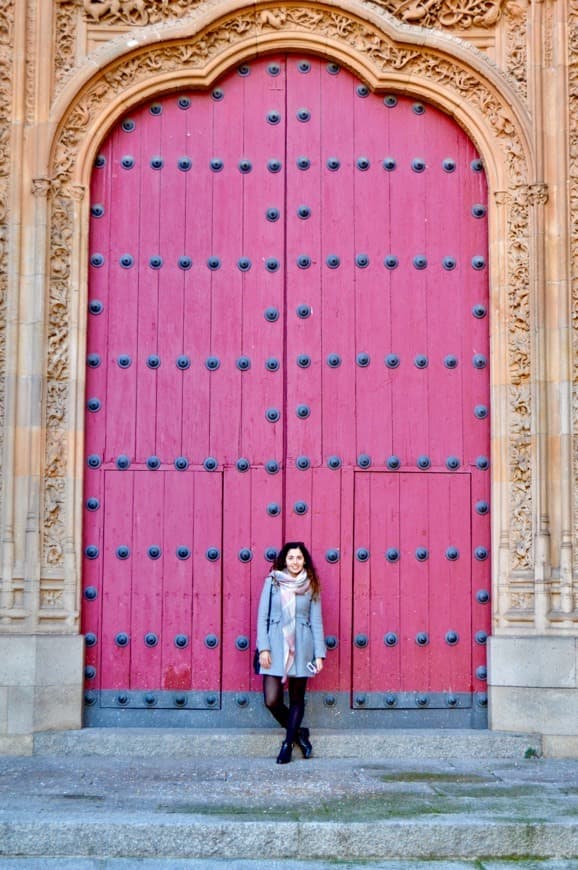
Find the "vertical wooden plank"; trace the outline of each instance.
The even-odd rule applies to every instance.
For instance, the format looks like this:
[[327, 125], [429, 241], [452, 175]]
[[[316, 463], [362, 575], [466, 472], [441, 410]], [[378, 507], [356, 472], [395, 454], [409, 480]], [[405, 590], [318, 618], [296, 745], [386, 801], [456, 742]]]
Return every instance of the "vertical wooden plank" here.
[[[253, 505], [250, 535], [250, 545], [253, 556], [250, 566], [250, 580], [243, 597], [243, 606], [247, 609], [241, 634], [248, 637], [250, 641], [249, 650], [234, 651], [240, 676], [237, 682], [238, 689], [249, 689], [252, 683], [257, 690], [261, 690], [261, 682], [258, 677], [253, 680], [251, 665], [257, 630], [256, 621], [258, 604], [264, 580], [272, 567], [272, 562], [266, 558], [266, 552], [273, 549], [278, 552], [284, 542], [283, 527], [284, 522], [283, 487], [283, 474], [269, 474], [262, 468], [254, 468], [251, 472], [251, 504]], [[274, 513], [278, 506], [280, 513]], [[230, 643], [236, 639], [231, 636]]]
[[472, 548], [471, 515], [467, 508], [471, 501], [471, 475], [461, 473], [457, 478], [451, 477], [449, 513], [451, 535], [461, 542], [461, 549], [469, 556], [468, 560], [449, 576], [450, 590], [449, 594], [450, 606], [448, 611], [453, 629], [460, 637], [457, 645], [450, 647], [450, 689], [461, 692], [471, 692], [473, 683], [472, 657], [469, 640], [472, 629]]
[[[207, 559], [207, 551], [215, 545], [221, 549], [222, 483], [222, 473], [199, 472], [195, 476], [195, 492], [192, 561], [193, 610], [192, 617], [192, 663], [194, 687], [200, 690], [220, 691], [221, 677], [221, 659], [224, 642], [221, 617], [222, 589], [222, 559], [213, 560]], [[217, 638], [216, 646], [211, 645], [211, 638]]]
[[[132, 544], [133, 483], [135, 472], [128, 470], [123, 472], [105, 471], [105, 501], [107, 508], [105, 520], [102, 558], [103, 562], [102, 609], [101, 652], [102, 689], [127, 689], [130, 684], [132, 646], [134, 639], [131, 635], [132, 616], [131, 611], [134, 554]], [[120, 635], [126, 635], [129, 641], [122, 646], [116, 642]], [[121, 558], [123, 551], [118, 552], [119, 547], [128, 547], [128, 558]]]
[[[185, 281], [193, 268], [197, 271], [201, 269], [200, 264], [194, 264], [189, 268], [180, 268], [179, 261], [183, 256], [192, 259], [190, 251], [186, 249], [185, 221], [186, 181], [188, 173], [179, 169], [179, 160], [190, 157], [185, 129], [185, 111], [180, 108], [176, 97], [165, 102], [163, 113], [163, 129], [162, 158], [164, 162], [161, 180], [161, 202], [169, 204], [174, 218], [160, 221], [160, 245], [163, 265], [159, 272], [158, 339], [158, 352], [161, 362], [157, 372], [157, 410], [156, 453], [163, 462], [171, 462], [181, 453], [181, 443], [183, 378], [191, 374], [188, 370], [180, 371], [175, 364], [183, 343], [184, 305]], [[191, 167], [190, 172], [200, 171]]]
[[[443, 114], [431, 106], [426, 106], [425, 120], [427, 132], [426, 147], [426, 208], [428, 216], [428, 255], [429, 263], [426, 275], [427, 286], [426, 295], [428, 333], [427, 342], [429, 397], [428, 406], [431, 467], [444, 467], [448, 457], [454, 457], [463, 462], [462, 375], [464, 368], [472, 363], [461, 355], [460, 346], [461, 329], [456, 333], [456, 312], [462, 312], [461, 296], [467, 280], [469, 264], [463, 261], [462, 221], [457, 221], [464, 188], [464, 168], [460, 159], [460, 140], [464, 136]], [[453, 369], [443, 362], [454, 355], [458, 364]]]
[[[243, 152], [236, 155], [236, 163], [246, 159], [252, 168], [242, 173], [243, 195], [243, 249], [237, 254], [240, 259], [246, 258], [251, 264], [243, 273], [243, 352], [251, 361], [251, 369], [241, 377], [243, 425], [240, 452], [258, 466], [272, 459], [282, 463], [283, 454], [285, 418], [284, 399], [284, 331], [285, 327], [284, 294], [285, 273], [284, 204], [285, 66], [283, 59], [274, 55], [250, 64], [250, 74], [246, 79], [247, 94], [244, 110], [243, 137]], [[271, 111], [279, 114], [279, 123], [268, 123], [267, 117]], [[269, 420], [266, 415], [269, 409], [274, 416]]]
[[[125, 369], [117, 362], [124, 355], [133, 356], [136, 343], [136, 315], [138, 303], [139, 250], [138, 237], [133, 229], [139, 222], [141, 163], [140, 132], [140, 118], [124, 118], [114, 138], [112, 150], [111, 230], [108, 257], [111, 286], [108, 305], [108, 377], [107, 392], [101, 413], [106, 414], [106, 461], [112, 461], [120, 454], [125, 454], [134, 461], [135, 441], [136, 378], [137, 366], [131, 364]], [[130, 127], [131, 123], [135, 124], [134, 131]]]
[[[171, 593], [163, 588], [163, 553], [159, 559], [150, 558], [149, 548], [154, 547], [162, 548], [162, 528], [164, 512], [173, 506], [164, 504], [164, 471], [134, 471], [132, 549], [133, 578], [131, 610], [131, 669], [130, 684], [133, 689], [161, 688], [161, 659], [163, 635], [163, 599]], [[151, 645], [144, 640], [148, 635], [156, 635], [157, 645]], [[120, 474], [124, 472], [109, 472]]]
[[[352, 358], [355, 334], [354, 310], [349, 289], [353, 286], [354, 264], [354, 242], [351, 224], [354, 204], [353, 195], [354, 162], [353, 141], [353, 94], [350, 74], [342, 69], [333, 75], [326, 64], [321, 75], [322, 96], [321, 134], [323, 167], [321, 173], [321, 261], [322, 375], [322, 439], [324, 460], [331, 456], [340, 456], [345, 466], [354, 466], [356, 459], [355, 421], [355, 366]], [[315, 221], [317, 217], [313, 213], [310, 220]], [[330, 358], [335, 366], [327, 364]]]
[[[255, 585], [251, 583], [251, 562], [242, 562], [239, 557], [242, 550], [251, 550], [252, 520], [253, 512], [251, 471], [241, 472], [234, 467], [224, 469], [223, 524], [223, 538], [224, 544], [222, 558], [223, 582], [223, 605], [222, 616], [226, 634], [223, 646], [223, 691], [235, 691], [241, 686], [246, 685], [247, 674], [245, 657], [238, 654], [234, 644], [236, 638], [247, 634], [254, 618], [253, 612], [257, 606], [264, 578], [255, 578]], [[256, 677], [253, 687], [256, 691], [260, 686], [260, 679]], [[250, 648], [254, 649], [255, 633], [250, 636]]]
[[[341, 472], [322, 467], [303, 472], [311, 477], [312, 489], [311, 495], [310, 550], [320, 579], [322, 607], [325, 636], [335, 638], [338, 644], [334, 647], [328, 646], [325, 667], [322, 673], [311, 682], [310, 687], [312, 691], [334, 691], [341, 686], [343, 669], [349, 667], [350, 625], [351, 613], [344, 614], [343, 588], [340, 568], [342, 563], [337, 563], [334, 571], [326, 559], [326, 553], [333, 549], [341, 550], [342, 485]], [[343, 634], [343, 620], [347, 621], [347, 634]], [[346, 689], [349, 688], [349, 674], [346, 670]], [[330, 504], [332, 509], [328, 510]]]
[[[371, 682], [373, 691], [400, 691], [401, 654], [400, 637], [400, 617], [401, 599], [405, 592], [400, 583], [401, 567], [411, 564], [411, 554], [400, 551], [400, 515], [399, 492], [400, 475], [396, 473], [371, 474], [371, 527], [370, 554], [372, 578], [371, 585]], [[394, 633], [397, 637], [396, 644], [385, 644], [385, 636]], [[395, 559], [394, 550], [399, 554]]]
[[[353, 585], [354, 607], [353, 612], [352, 679], [353, 703], [356, 693], [371, 690], [370, 676], [371, 644], [373, 640], [370, 635], [371, 627], [371, 581], [369, 560], [365, 562], [359, 561], [357, 554], [361, 548], [369, 549], [370, 541], [371, 495], [371, 474], [357, 473], [355, 477], [355, 506], [352, 568], [353, 572]], [[363, 647], [355, 645], [356, 638], [363, 635], [367, 636], [368, 644]]]
[[424, 160], [426, 114], [418, 115], [412, 109], [415, 99], [398, 96], [397, 105], [387, 110], [393, 114], [390, 123], [390, 155], [395, 161], [395, 169], [389, 172], [391, 228], [390, 243], [391, 255], [398, 258], [399, 264], [391, 273], [392, 352], [400, 357], [400, 377], [393, 378], [393, 452], [401, 457], [404, 466], [415, 467], [418, 456], [429, 454], [429, 429], [427, 417], [427, 369], [419, 369], [415, 363], [416, 357], [427, 354], [426, 283], [427, 269], [416, 268], [415, 257], [427, 257], [427, 223], [424, 213], [427, 165], [423, 172], [413, 171], [412, 164], [414, 160]]
[[[287, 461], [292, 464], [298, 456], [307, 456], [315, 466], [322, 462], [321, 439], [322, 410], [320, 401], [322, 372], [321, 345], [321, 290], [320, 283], [322, 271], [320, 209], [321, 205], [320, 180], [323, 171], [320, 133], [321, 127], [321, 79], [325, 73], [319, 63], [291, 55], [287, 60], [287, 134], [286, 183], [287, 187], [286, 224], [286, 334], [287, 350], [286, 425]], [[303, 208], [310, 209], [311, 217], [303, 219]]]
[[[194, 632], [193, 597], [195, 498], [195, 486], [197, 474], [193, 472], [177, 472], [172, 470], [167, 472], [165, 483], [165, 497], [166, 513], [163, 527], [162, 560], [164, 586], [166, 593], [164, 603], [162, 650], [162, 679], [164, 688], [197, 688], [196, 666], [200, 657], [198, 651], [204, 649], [203, 642]], [[173, 652], [174, 637], [178, 634], [186, 635], [189, 645]]]
[[[427, 476], [430, 498], [431, 511], [429, 520], [431, 547], [431, 575], [429, 609], [430, 640], [428, 650], [431, 661], [431, 683], [429, 687], [432, 691], [466, 692], [471, 690], [470, 629], [471, 543], [469, 506], [469, 474], [433, 474]], [[458, 558], [452, 561], [448, 556], [448, 551], [452, 546], [458, 552]], [[453, 631], [457, 637], [457, 642], [453, 645], [450, 636]]]
[[352, 351], [356, 388], [357, 453], [370, 455], [373, 464], [383, 465], [386, 457], [391, 454], [392, 420], [390, 381], [385, 375], [384, 349], [391, 322], [388, 273], [383, 263], [384, 257], [388, 252], [383, 247], [389, 228], [389, 173], [385, 171], [382, 164], [388, 143], [387, 138], [390, 110], [385, 107], [382, 99], [367, 91], [366, 86], [352, 79], [351, 84], [354, 94], [354, 152], [356, 163], [354, 170], [354, 234], [355, 256], [354, 280], [355, 306], [355, 342]]
[[[400, 634], [401, 652], [401, 690], [413, 692], [428, 689], [430, 685], [430, 659], [427, 645], [420, 646], [417, 641], [418, 634], [430, 634], [429, 614], [430, 590], [435, 580], [435, 570], [432, 558], [437, 542], [432, 539], [429, 523], [430, 512], [434, 509], [429, 490], [429, 477], [418, 473], [401, 474], [399, 508], [401, 518], [411, 518], [411, 522], [400, 522], [401, 582], [402, 589]], [[429, 557], [421, 564], [416, 558], [416, 549], [422, 546], [428, 549]]]
[[[192, 163], [191, 169], [184, 174], [185, 196], [183, 221], [184, 225], [184, 248], [192, 259], [192, 268], [183, 273], [184, 287], [184, 319], [181, 349], [174, 348], [170, 362], [171, 366], [179, 355], [183, 356], [185, 366], [190, 361], [190, 367], [179, 372], [182, 388], [182, 441], [181, 452], [195, 465], [201, 465], [210, 454], [210, 394], [212, 373], [206, 368], [206, 361], [211, 354], [211, 273], [207, 264], [215, 249], [220, 248], [222, 240], [214, 237], [212, 220], [215, 174], [210, 168], [212, 158], [225, 158], [220, 149], [220, 143], [213, 141], [213, 102], [207, 92], [184, 95], [177, 103], [181, 111], [185, 132], [186, 148]], [[221, 175], [232, 174], [231, 167], [225, 162]], [[216, 254], [221, 257], [226, 269], [224, 253]], [[231, 295], [235, 295], [235, 286], [231, 285]], [[237, 193], [232, 187], [233, 202]]]
[[[137, 131], [141, 142], [140, 178], [138, 225], [139, 241], [138, 310], [136, 314], [137, 345], [132, 364], [137, 376], [135, 462], [142, 463], [156, 451], [155, 436], [157, 422], [157, 370], [146, 364], [148, 359], [158, 355], [158, 336], [159, 274], [162, 269], [172, 267], [161, 251], [160, 226], [163, 213], [162, 184], [164, 168], [158, 168], [162, 156], [164, 136], [164, 109], [170, 97], [162, 101], [149, 104], [139, 112]], [[170, 361], [166, 359], [160, 362], [166, 366]]]
[[[243, 125], [246, 108], [252, 103], [245, 99], [246, 79], [237, 73], [231, 73], [216, 89], [223, 94], [222, 100], [213, 100], [213, 142], [207, 146], [215, 151], [214, 155], [207, 153], [204, 159], [203, 172], [212, 177], [212, 202], [207, 202], [207, 213], [212, 219], [212, 233], [202, 260], [205, 269], [209, 267], [209, 257], [218, 258], [219, 268], [208, 269], [210, 277], [210, 329], [207, 337], [211, 343], [206, 348], [206, 355], [219, 360], [219, 368], [210, 372], [209, 381], [210, 399], [210, 436], [209, 453], [223, 463], [233, 463], [239, 456], [242, 423], [241, 408], [241, 378], [243, 373], [236, 367], [236, 361], [242, 354], [243, 292], [243, 274], [238, 267], [238, 260], [243, 254], [245, 226], [243, 220], [243, 175], [239, 172], [238, 163], [243, 153]], [[211, 171], [209, 165], [218, 154], [225, 164], [220, 172]], [[257, 120], [251, 115], [251, 124]]]
[[[162, 540], [162, 554], [161, 559], [164, 593], [162, 615], [161, 656], [161, 674], [162, 688], [166, 690], [190, 690], [196, 687], [193, 677], [192, 650], [194, 646], [193, 627], [193, 556], [188, 560], [177, 560], [176, 547], [183, 546], [193, 547], [194, 541], [192, 537], [194, 522], [196, 473], [190, 471], [182, 472], [171, 470], [164, 474], [164, 496], [165, 512], [158, 530]], [[186, 639], [181, 647], [174, 641], [179, 635]]]
[[[94, 677], [86, 680], [86, 689], [100, 689], [102, 684], [102, 671], [100, 659], [102, 649], [101, 616], [103, 602], [102, 585], [104, 523], [106, 507], [104, 503], [104, 475], [102, 467], [92, 468], [88, 463], [88, 457], [95, 456], [102, 460], [104, 453], [106, 422], [105, 415], [86, 412], [84, 453], [83, 550], [82, 572], [83, 578], [82, 633], [95, 635], [98, 643], [86, 646], [85, 663], [87, 673], [95, 673]], [[108, 294], [108, 264], [102, 266], [89, 265], [89, 292], [86, 383], [86, 398], [106, 396], [108, 350], [107, 344]], [[109, 247], [111, 191], [111, 147], [109, 139], [102, 147], [92, 175], [91, 188], [91, 210], [89, 248], [89, 258], [98, 253], [106, 257]], [[89, 547], [98, 547], [99, 558], [91, 559], [86, 554]], [[93, 305], [101, 302], [103, 310]]]

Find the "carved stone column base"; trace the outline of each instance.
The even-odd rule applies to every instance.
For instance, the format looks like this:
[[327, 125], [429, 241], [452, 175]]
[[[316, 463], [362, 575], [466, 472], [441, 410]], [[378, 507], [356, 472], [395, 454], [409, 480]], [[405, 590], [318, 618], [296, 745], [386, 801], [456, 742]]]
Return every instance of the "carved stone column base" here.
[[0, 754], [29, 753], [33, 749], [31, 736], [35, 731], [79, 729], [82, 724], [83, 673], [84, 665], [84, 638], [79, 636], [0, 635]]
[[578, 757], [578, 741], [576, 737], [576, 723], [578, 719], [578, 642], [575, 637], [543, 636], [491, 637], [488, 642], [489, 723], [492, 730], [539, 733], [545, 737], [544, 753], [562, 757]]

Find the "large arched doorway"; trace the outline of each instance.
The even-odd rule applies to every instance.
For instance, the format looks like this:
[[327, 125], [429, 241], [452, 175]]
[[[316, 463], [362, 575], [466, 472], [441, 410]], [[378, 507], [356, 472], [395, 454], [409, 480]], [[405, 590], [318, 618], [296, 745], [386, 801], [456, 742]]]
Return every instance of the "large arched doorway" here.
[[488, 288], [485, 174], [475, 149], [461, 129], [438, 109], [409, 96], [374, 94], [345, 70], [317, 58], [288, 55], [257, 60], [231, 73], [211, 91], [168, 94], [129, 113], [104, 142], [93, 173], [91, 209], [84, 542], [83, 629], [87, 637], [87, 724], [251, 724], [265, 720], [251, 666], [256, 603], [271, 555], [285, 538], [304, 540], [313, 549], [323, 577], [328, 666], [311, 687], [310, 714], [329, 724], [477, 726], [485, 724], [485, 639], [490, 625], [489, 466]]

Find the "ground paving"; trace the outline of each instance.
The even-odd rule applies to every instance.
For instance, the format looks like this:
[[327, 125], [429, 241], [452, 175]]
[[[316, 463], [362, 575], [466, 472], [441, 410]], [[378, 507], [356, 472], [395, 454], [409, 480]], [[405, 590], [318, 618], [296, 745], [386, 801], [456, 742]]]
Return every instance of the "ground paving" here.
[[0, 868], [58, 868], [62, 870], [117, 870], [183, 868], [216, 870], [288, 870], [372, 867], [387, 870], [466, 870], [503, 870], [514, 867], [526, 870], [578, 870], [578, 761], [530, 757], [492, 758], [420, 758], [417, 749], [414, 758], [315, 757], [305, 762], [297, 752], [291, 765], [279, 766], [273, 756], [178, 757], [60, 754], [0, 758]]

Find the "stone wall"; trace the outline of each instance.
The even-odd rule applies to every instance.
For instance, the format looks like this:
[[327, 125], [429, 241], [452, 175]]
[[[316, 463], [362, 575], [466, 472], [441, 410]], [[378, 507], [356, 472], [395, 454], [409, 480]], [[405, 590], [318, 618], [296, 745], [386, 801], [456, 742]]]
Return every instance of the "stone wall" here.
[[[117, 118], [134, 102], [180, 85], [205, 88], [229, 67], [268, 49], [315, 52], [347, 66], [376, 89], [408, 91], [433, 102], [458, 120], [484, 156], [491, 196], [490, 215], [493, 534], [493, 638], [490, 650], [491, 727], [549, 734], [553, 752], [577, 751], [578, 688], [568, 669], [578, 634], [578, 242], [578, 11], [566, 0], [433, 0], [328, 0], [324, 3], [260, 2], [248, 5], [239, 0], [0, 0], [0, 417], [0, 520], [1, 524], [0, 639], [0, 734], [6, 735], [5, 747], [25, 747], [32, 731], [53, 727], [79, 727], [83, 658], [79, 631], [88, 189], [92, 161], [99, 144]], [[63, 672], [43, 667], [46, 654], [67, 662]], [[43, 701], [46, 687], [61, 709], [56, 718]]]

